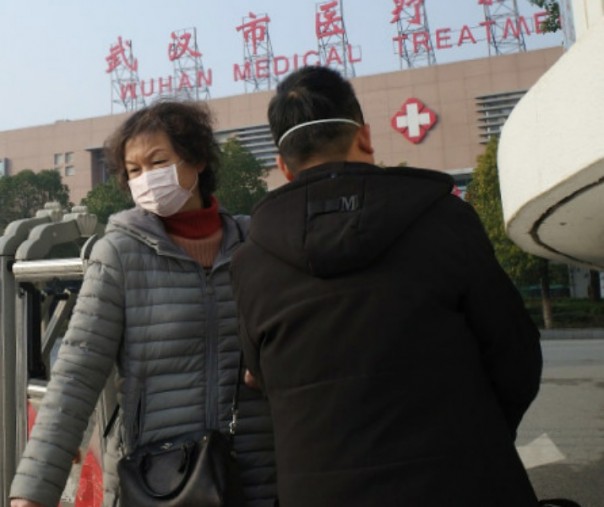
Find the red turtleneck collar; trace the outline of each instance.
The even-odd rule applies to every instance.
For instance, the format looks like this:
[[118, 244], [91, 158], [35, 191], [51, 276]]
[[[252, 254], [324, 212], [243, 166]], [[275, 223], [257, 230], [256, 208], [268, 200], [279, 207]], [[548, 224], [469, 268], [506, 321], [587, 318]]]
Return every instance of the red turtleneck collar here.
[[196, 239], [209, 237], [218, 231], [222, 226], [221, 220], [218, 211], [218, 201], [212, 195], [210, 207], [180, 212], [168, 217], [160, 217], [168, 234], [190, 239]]

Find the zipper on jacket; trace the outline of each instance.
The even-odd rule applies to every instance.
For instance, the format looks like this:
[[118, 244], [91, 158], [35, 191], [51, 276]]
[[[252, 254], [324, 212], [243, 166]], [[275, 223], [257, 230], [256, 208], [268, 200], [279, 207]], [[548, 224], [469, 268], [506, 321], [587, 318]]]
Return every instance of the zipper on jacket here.
[[218, 343], [217, 306], [215, 289], [211, 279], [211, 273], [205, 276], [206, 302], [206, 371], [207, 375], [206, 382], [206, 429], [219, 429], [219, 413], [218, 390], [219, 386], [218, 369]]
[[129, 436], [128, 440], [129, 448], [132, 450], [138, 447], [142, 433], [142, 416], [144, 408], [143, 405], [143, 391], [139, 386], [138, 391], [138, 396], [134, 411], [134, 412], [131, 416], [129, 423]]

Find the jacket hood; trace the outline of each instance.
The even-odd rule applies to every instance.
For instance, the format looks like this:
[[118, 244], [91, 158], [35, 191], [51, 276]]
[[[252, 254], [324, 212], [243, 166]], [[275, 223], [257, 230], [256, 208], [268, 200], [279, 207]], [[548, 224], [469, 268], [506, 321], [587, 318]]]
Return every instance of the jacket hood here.
[[137, 206], [136, 207], [119, 212], [110, 216], [108, 222], [106, 233], [117, 231], [124, 233], [155, 249], [159, 252], [166, 249], [170, 250], [174, 248], [166, 233], [163, 225], [160, 219], [155, 215]]
[[326, 278], [366, 266], [387, 249], [425, 212], [438, 201], [451, 193], [453, 181], [449, 175], [436, 171], [411, 168], [380, 168], [371, 164], [342, 162], [326, 164], [304, 171], [292, 182], [272, 192], [255, 207], [251, 222], [250, 237], [253, 242], [288, 264], [318, 277]]
[[[110, 216], [105, 233], [117, 232], [125, 234], [145, 244], [156, 251], [160, 255], [168, 255], [184, 259], [191, 260], [184, 250], [173, 242], [168, 235], [161, 220], [156, 215], [136, 206], [136, 207], [119, 212]], [[247, 233], [249, 217], [245, 216], [232, 217], [224, 208], [219, 208], [223, 229], [223, 238], [218, 256], [214, 264], [214, 268], [230, 259], [234, 251], [244, 240]]]

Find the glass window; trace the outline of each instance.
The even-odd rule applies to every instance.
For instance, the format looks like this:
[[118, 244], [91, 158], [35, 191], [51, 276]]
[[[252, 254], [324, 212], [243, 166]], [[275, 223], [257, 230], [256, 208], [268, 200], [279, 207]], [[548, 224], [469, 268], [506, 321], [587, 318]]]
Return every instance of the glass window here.
[[65, 176], [73, 176], [75, 173], [75, 167], [71, 165], [65, 167]]
[[66, 153], [65, 154], [65, 163], [67, 164], [71, 164], [73, 161], [73, 152], [68, 152]]
[[54, 156], [54, 165], [57, 166], [63, 164], [63, 154], [61, 153], [55, 153]]

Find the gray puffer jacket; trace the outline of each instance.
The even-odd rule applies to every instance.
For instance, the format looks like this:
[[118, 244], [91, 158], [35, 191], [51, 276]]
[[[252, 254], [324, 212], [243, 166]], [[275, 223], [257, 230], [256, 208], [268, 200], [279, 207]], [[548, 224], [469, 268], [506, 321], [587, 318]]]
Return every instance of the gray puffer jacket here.
[[[242, 242], [247, 228], [248, 217], [235, 218], [221, 211], [223, 242], [212, 269], [208, 273], [170, 240], [157, 216], [136, 208], [112, 216], [104, 237], [95, 244], [69, 327], [60, 349], [36, 423], [11, 488], [11, 497], [23, 497], [53, 507], [57, 505], [89, 418], [114, 364], [119, 368], [118, 399], [121, 407], [119, 432], [122, 454], [146, 443], [189, 432], [218, 428], [226, 433], [230, 419], [230, 409], [238, 370], [239, 352], [235, 303], [233, 299], [229, 269], [232, 254]], [[261, 394], [242, 385], [239, 398], [239, 421], [235, 443], [249, 506], [273, 507], [276, 495], [272, 429], [268, 406]], [[115, 470], [115, 459], [104, 456], [104, 469]], [[115, 492], [105, 490], [105, 505], [114, 504]], [[106, 476], [106, 485], [116, 481]]]

